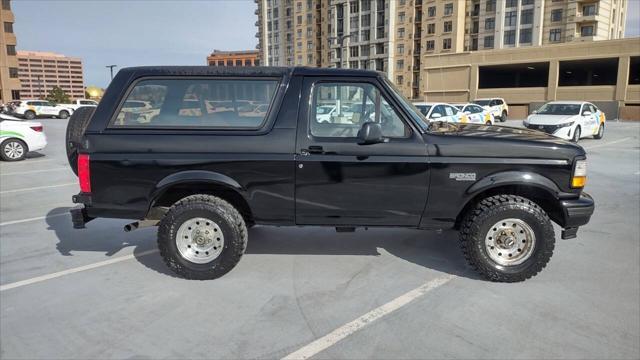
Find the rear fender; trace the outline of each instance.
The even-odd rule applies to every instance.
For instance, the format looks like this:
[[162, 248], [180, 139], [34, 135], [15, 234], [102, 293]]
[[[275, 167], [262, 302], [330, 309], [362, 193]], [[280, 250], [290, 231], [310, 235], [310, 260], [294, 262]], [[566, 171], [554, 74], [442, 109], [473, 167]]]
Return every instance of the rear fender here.
[[152, 199], [151, 204], [153, 204], [166, 193], [166, 191], [178, 185], [185, 184], [205, 184], [220, 187], [237, 192], [239, 194], [244, 198], [246, 193], [243, 187], [235, 180], [226, 175], [220, 173], [200, 170], [190, 170], [172, 174], [159, 181], [152, 193], [150, 197]]

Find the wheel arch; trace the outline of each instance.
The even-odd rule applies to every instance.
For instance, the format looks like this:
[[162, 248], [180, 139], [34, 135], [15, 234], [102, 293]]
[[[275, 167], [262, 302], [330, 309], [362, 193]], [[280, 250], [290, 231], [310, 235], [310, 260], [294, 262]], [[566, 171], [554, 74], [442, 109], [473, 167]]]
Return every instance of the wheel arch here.
[[150, 196], [150, 204], [149, 211], [155, 207], [169, 207], [179, 200], [185, 197], [196, 194], [204, 194], [216, 196], [228, 202], [237, 208], [247, 223], [253, 223], [253, 214], [246, 197], [246, 192], [242, 186], [236, 181], [226, 175], [220, 173], [200, 170], [190, 170], [172, 174], [162, 179], [156, 186]]
[[470, 187], [467, 191], [467, 200], [461, 207], [458, 212], [454, 228], [459, 229], [462, 220], [467, 212], [483, 199], [491, 196], [500, 194], [521, 196], [531, 200], [538, 204], [549, 216], [553, 221], [561, 225], [564, 221], [563, 211], [561, 207], [558, 195], [561, 191], [553, 181], [539, 174], [528, 172], [522, 172], [510, 171], [491, 175], [480, 180]]

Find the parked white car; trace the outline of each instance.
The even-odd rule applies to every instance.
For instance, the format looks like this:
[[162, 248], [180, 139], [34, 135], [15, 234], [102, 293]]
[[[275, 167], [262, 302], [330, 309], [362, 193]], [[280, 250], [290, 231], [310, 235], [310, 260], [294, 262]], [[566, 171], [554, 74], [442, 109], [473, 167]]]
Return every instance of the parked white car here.
[[38, 122], [18, 120], [13, 120], [0, 116], [0, 159], [7, 161], [16, 161], [23, 160], [26, 156], [28, 152], [41, 150], [46, 147], [47, 141], [42, 124]]
[[[336, 121], [332, 121], [332, 117], [337, 117], [338, 115], [337, 110], [337, 106], [333, 105], [321, 105], [316, 108], [316, 117], [318, 122], [325, 123], [334, 122]], [[352, 114], [348, 106], [341, 106], [341, 115], [349, 118]]]
[[57, 104], [44, 100], [20, 100], [11, 102], [9, 105], [8, 113], [12, 115], [30, 120], [34, 119], [37, 117], [57, 117], [62, 119], [66, 119], [73, 113], [73, 109], [64, 104]]
[[509, 110], [506, 101], [502, 98], [480, 98], [473, 101], [471, 101], [475, 104], [479, 105], [483, 107], [491, 112], [495, 119], [499, 119], [501, 122], [505, 122], [507, 119]]
[[59, 104], [60, 106], [64, 106], [69, 108], [75, 111], [76, 110], [80, 107], [88, 106], [93, 107], [97, 107], [98, 103], [98, 102], [93, 100], [87, 99], [77, 99], [71, 103], [65, 104]]
[[456, 123], [468, 123], [469, 119], [467, 115], [451, 104], [443, 103], [422, 102], [414, 103], [414, 104], [425, 117], [425, 118], [431, 122], [436, 121], [440, 121]]
[[605, 113], [589, 102], [573, 101], [556, 101], [547, 103], [537, 110], [524, 121], [524, 126], [530, 129], [540, 130], [558, 137], [576, 142], [580, 139], [586, 137], [593, 137], [600, 140], [603, 136], [606, 119]]
[[493, 125], [495, 121], [495, 118], [492, 113], [488, 110], [478, 105], [470, 103], [466, 103], [464, 104], [453, 104], [456, 108], [463, 112], [468, 118], [470, 123]]

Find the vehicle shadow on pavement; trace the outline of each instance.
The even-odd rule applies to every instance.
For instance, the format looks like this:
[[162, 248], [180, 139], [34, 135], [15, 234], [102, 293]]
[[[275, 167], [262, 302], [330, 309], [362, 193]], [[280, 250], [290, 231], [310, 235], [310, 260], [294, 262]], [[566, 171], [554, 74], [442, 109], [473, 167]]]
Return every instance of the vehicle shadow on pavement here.
[[[465, 264], [464, 258], [458, 246], [457, 232], [451, 231], [438, 232], [407, 229], [397, 229], [381, 228], [367, 230], [359, 229], [352, 233], [337, 233], [330, 227], [283, 227], [257, 226], [249, 230], [249, 241], [245, 256], [260, 255], [316, 255], [339, 256], [344, 255], [381, 256], [383, 251], [411, 263], [430, 269], [472, 279], [480, 279]], [[62, 256], [73, 256], [75, 252], [89, 251], [103, 253], [107, 257], [111, 257], [128, 247], [133, 247], [133, 254], [139, 263], [157, 272], [175, 277], [174, 273], [167, 268], [158, 253], [148, 254], [149, 250], [157, 249], [156, 240], [156, 228], [140, 229], [126, 234], [122, 229], [126, 220], [97, 219], [87, 224], [86, 229], [78, 230], [73, 228], [70, 217], [64, 216], [52, 216], [68, 211], [68, 208], [57, 208], [50, 211], [47, 217], [48, 229], [54, 231], [58, 241], [55, 248]]]

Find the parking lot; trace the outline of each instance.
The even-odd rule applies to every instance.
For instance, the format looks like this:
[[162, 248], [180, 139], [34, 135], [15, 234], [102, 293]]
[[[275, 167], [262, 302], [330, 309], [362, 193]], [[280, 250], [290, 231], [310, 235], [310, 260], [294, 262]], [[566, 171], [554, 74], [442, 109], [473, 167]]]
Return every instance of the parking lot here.
[[[609, 123], [603, 140], [582, 139], [589, 158], [589, 177], [586, 189], [596, 200], [596, 211], [590, 223], [579, 231], [577, 240], [558, 240], [551, 263], [537, 276], [523, 283], [503, 284], [482, 281], [466, 267], [455, 233], [394, 229], [358, 230], [354, 233], [337, 233], [331, 228], [291, 228], [257, 227], [250, 229], [248, 250], [237, 268], [215, 281], [190, 281], [174, 277], [157, 254], [154, 227], [126, 233], [121, 229], [128, 221], [96, 219], [83, 230], [73, 230], [70, 217], [71, 195], [78, 192], [77, 179], [69, 169], [64, 151], [65, 120], [43, 119], [49, 142], [48, 148], [19, 163], [0, 163], [0, 358], [281, 358], [285, 356], [323, 358], [514, 358], [640, 358], [640, 123]], [[508, 125], [519, 126], [519, 122], [509, 120]]]

